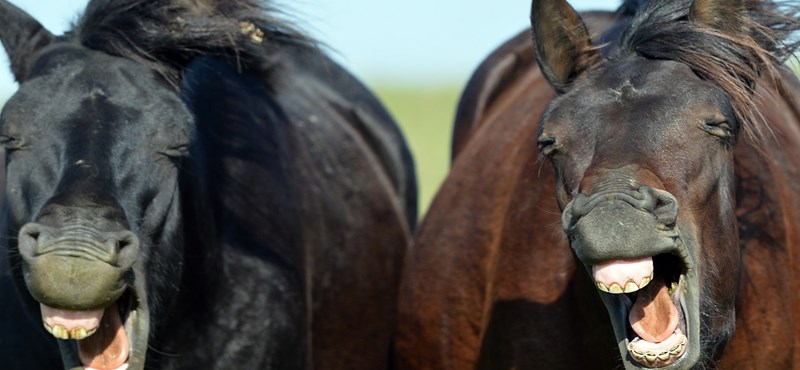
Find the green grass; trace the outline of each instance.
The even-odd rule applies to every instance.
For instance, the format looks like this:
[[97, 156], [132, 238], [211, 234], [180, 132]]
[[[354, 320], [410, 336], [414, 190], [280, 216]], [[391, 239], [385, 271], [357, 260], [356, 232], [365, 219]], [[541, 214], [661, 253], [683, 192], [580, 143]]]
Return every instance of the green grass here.
[[376, 85], [373, 89], [392, 114], [401, 127], [411, 148], [415, 161], [417, 171], [419, 194], [419, 214], [423, 215], [449, 169], [450, 146], [453, 119], [455, 114], [456, 106], [462, 87], [449, 86], [439, 87], [400, 87], [388, 85]]

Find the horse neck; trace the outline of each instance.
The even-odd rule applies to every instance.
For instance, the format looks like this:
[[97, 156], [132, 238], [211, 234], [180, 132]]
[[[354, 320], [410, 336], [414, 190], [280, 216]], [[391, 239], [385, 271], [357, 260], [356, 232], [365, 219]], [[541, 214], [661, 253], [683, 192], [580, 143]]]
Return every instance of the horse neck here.
[[[796, 334], [800, 329], [797, 314], [800, 303], [790, 292], [800, 289], [797, 278], [800, 274], [800, 258], [797, 247], [800, 243], [800, 199], [795, 195], [800, 193], [800, 185], [797, 181], [800, 176], [800, 116], [796, 103], [800, 90], [797, 81], [793, 78], [775, 94], [764, 96], [761, 112], [770, 128], [763, 144], [756, 146], [745, 140], [738, 142], [735, 154], [736, 196], [742, 267], [737, 298], [737, 328], [720, 363], [721, 368], [728, 364], [747, 367], [748, 363], [770, 367], [770, 358], [748, 358], [738, 354], [753, 353], [758, 350], [753, 346], [773, 346], [778, 351], [798, 355]], [[770, 338], [769, 343], [751, 340], [753, 338]]]

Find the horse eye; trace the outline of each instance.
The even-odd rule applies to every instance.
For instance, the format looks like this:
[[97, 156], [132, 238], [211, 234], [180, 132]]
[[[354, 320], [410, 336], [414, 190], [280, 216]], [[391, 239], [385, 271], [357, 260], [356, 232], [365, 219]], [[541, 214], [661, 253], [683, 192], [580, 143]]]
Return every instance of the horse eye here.
[[734, 130], [732, 126], [729, 122], [725, 120], [721, 120], [717, 121], [713, 120], [711, 121], [705, 121], [703, 129], [710, 134], [722, 138], [726, 138], [732, 136]]
[[181, 145], [177, 146], [163, 150], [160, 153], [170, 158], [176, 159], [186, 157], [189, 155], [189, 145]]
[[24, 145], [23, 141], [17, 138], [11, 136], [5, 135], [0, 135], [0, 145], [7, 151], [11, 151], [21, 149]]
[[543, 135], [537, 139], [537, 143], [539, 151], [546, 157], [550, 157], [555, 154], [556, 150], [556, 138], [548, 135]]

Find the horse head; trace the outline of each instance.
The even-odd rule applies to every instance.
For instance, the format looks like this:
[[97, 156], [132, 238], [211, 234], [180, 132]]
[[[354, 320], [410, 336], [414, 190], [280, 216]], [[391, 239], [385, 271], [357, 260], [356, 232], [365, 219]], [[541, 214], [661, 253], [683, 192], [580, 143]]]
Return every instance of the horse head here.
[[759, 6], [738, 1], [650, 2], [639, 9], [637, 16], [595, 45], [578, 14], [564, 1], [534, 1], [531, 14], [534, 44], [541, 70], [558, 94], [543, 116], [538, 141], [540, 152], [551, 161], [557, 174], [556, 195], [562, 211], [562, 225], [575, 255], [593, 278], [613, 326], [620, 353], [627, 369], [650, 368], [687, 369], [714, 357], [732, 335], [735, 322], [735, 302], [741, 263], [735, 207], [734, 147], [739, 136], [759, 136], [753, 90], [757, 75], [771, 75], [769, 56], [749, 32], [756, 27], [747, 7]]
[[[151, 325], [150, 318], [165, 312], [152, 312], [148, 302], [164, 298], [177, 292], [177, 285], [166, 282], [180, 280], [181, 268], [179, 249], [152, 247], [180, 241], [179, 194], [178, 189], [179, 165], [185, 154], [194, 121], [172, 85], [154, 70], [129, 59], [113, 56], [56, 38], [26, 14], [3, 1], [4, 26], [0, 32], [20, 88], [6, 104], [0, 118], [0, 136], [7, 155], [7, 195], [9, 232], [17, 234], [16, 242], [19, 253], [11, 257], [33, 301], [28, 302], [40, 309], [44, 326], [55, 338], [76, 340], [59, 342], [65, 366], [112, 369], [126, 365], [142, 369]], [[147, 294], [157, 290], [168, 294], [156, 297]]]

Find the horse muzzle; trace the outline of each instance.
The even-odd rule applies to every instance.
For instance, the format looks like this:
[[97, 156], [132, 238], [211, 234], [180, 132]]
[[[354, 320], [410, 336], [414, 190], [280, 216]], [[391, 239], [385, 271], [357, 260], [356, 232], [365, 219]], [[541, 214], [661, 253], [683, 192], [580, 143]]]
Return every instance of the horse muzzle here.
[[638, 259], [664, 253], [669, 253], [675, 245], [675, 240], [678, 236], [675, 226], [678, 210], [677, 201], [669, 192], [641, 185], [638, 189], [609, 189], [589, 195], [579, 194], [565, 209], [562, 215], [562, 222], [566, 233], [578, 258], [586, 264], [593, 265], [616, 259]]
[[88, 310], [104, 308], [119, 298], [125, 288], [124, 275], [128, 272], [138, 256], [139, 243], [137, 237], [129, 231], [106, 232], [97, 230], [90, 226], [77, 225], [55, 228], [36, 223], [29, 223], [20, 229], [18, 245], [20, 253], [23, 258], [27, 272], [25, 276], [29, 291], [36, 300], [45, 305], [72, 310]]
[[[87, 369], [120, 369], [128, 367], [132, 336], [132, 323], [137, 307], [137, 295], [132, 287], [133, 274], [132, 267], [139, 254], [139, 238], [130, 231], [102, 231], [85, 223], [73, 223], [60, 227], [52, 227], [37, 223], [28, 223], [19, 232], [18, 247], [23, 260], [23, 274], [27, 288], [33, 298], [40, 303], [43, 325], [50, 334], [59, 339], [74, 339], [74, 343], [59, 341], [63, 356], [72, 358], [64, 362], [69, 367], [80, 364]], [[64, 352], [63, 348], [73, 348]]]
[[689, 252], [677, 226], [678, 202], [669, 192], [642, 185], [636, 189], [624, 185], [606, 187], [590, 195], [580, 194], [566, 206], [562, 215], [562, 223], [576, 257], [584, 264], [592, 276], [610, 316], [621, 352], [628, 370], [643, 367], [678, 369], [691, 362], [697, 348], [697, 311], [696, 278]]

